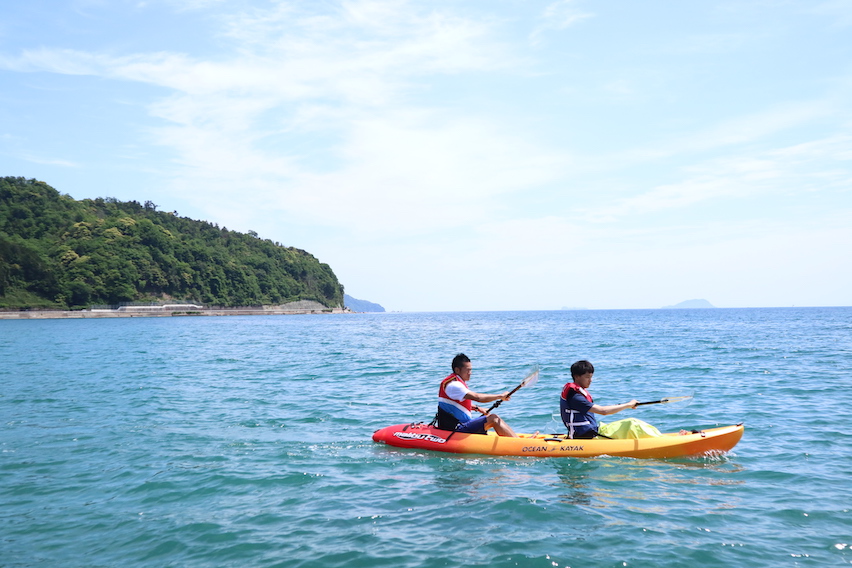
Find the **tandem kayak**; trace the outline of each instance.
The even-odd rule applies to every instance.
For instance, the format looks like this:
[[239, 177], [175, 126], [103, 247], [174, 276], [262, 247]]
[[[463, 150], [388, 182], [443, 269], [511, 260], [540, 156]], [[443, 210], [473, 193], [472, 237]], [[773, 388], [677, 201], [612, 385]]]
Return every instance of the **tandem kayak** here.
[[490, 432], [486, 434], [469, 434], [438, 429], [422, 423], [391, 425], [373, 433], [373, 441], [397, 447], [466, 454], [478, 454], [504, 456], [571, 457], [584, 458], [604, 455], [639, 458], [672, 458], [720, 454], [733, 448], [741, 439], [744, 429], [742, 424], [707, 429], [687, 434], [667, 433], [659, 437], [632, 439], [566, 439], [565, 435], [543, 434], [519, 434], [520, 438], [502, 437]]

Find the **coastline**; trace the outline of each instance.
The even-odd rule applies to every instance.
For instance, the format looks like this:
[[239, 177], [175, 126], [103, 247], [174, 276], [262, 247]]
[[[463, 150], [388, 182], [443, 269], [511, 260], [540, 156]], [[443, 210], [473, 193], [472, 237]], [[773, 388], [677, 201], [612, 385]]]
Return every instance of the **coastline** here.
[[116, 308], [95, 308], [83, 310], [38, 310], [0, 311], [0, 320], [31, 319], [88, 319], [111, 318], [166, 317], [272, 315], [335, 314], [353, 313], [345, 308], [329, 308], [315, 301], [300, 301], [282, 305], [229, 308], [212, 308], [191, 305], [141, 306], [124, 306]]

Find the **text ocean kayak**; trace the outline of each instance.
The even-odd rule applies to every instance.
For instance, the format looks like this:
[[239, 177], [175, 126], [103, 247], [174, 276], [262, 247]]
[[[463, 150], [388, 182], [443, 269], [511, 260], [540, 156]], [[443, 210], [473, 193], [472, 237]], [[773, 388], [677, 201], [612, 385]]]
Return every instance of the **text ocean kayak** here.
[[563, 435], [541, 434], [537, 435], [519, 434], [520, 438], [500, 437], [491, 432], [487, 434], [467, 434], [438, 429], [422, 423], [387, 426], [374, 432], [372, 440], [397, 447], [456, 453], [508, 456], [563, 457], [591, 457], [604, 455], [640, 458], [673, 458], [690, 456], [718, 454], [732, 449], [741, 439], [744, 429], [742, 424], [713, 428], [690, 434], [668, 433], [660, 437], [633, 439], [565, 439]]

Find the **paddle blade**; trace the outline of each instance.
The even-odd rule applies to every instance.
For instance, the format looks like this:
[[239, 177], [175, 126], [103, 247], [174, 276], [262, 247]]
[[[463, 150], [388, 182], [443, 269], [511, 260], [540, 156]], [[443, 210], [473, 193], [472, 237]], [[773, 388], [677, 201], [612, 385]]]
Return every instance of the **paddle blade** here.
[[[526, 386], [530, 386], [534, 385], [537, 381], [539, 376], [539, 368], [536, 366], [533, 371], [528, 374], [521, 382], [519, 385], [509, 392], [509, 395], [512, 395], [520, 389]], [[499, 407], [503, 400], [497, 400], [485, 413], [487, 414], [498, 407]]]
[[535, 367], [533, 371], [524, 378], [519, 387], [519, 388], [536, 385], [539, 377], [540, 371], [538, 367]]
[[658, 400], [638, 403], [637, 406], [656, 404], [666, 404], [670, 403], [683, 401], [688, 400], [693, 398], [693, 395], [685, 395], [687, 396], [667, 397]]
[[685, 395], [687, 396], [668, 397], [661, 399], [660, 403], [665, 404], [682, 401], [688, 400], [694, 397], [691, 395]]

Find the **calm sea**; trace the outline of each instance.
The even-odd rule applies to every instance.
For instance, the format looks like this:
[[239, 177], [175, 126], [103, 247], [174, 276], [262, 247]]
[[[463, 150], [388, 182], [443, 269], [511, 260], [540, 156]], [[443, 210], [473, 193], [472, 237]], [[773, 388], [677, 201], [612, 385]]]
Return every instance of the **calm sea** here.
[[[481, 567], [842, 566], [852, 562], [852, 308], [504, 312], [0, 321], [0, 566], [113, 567]], [[461, 350], [473, 359], [472, 388], [485, 393], [510, 389], [537, 363], [542, 378], [501, 406], [499, 413], [518, 431], [558, 432], [558, 396], [573, 361], [587, 357], [597, 366], [592, 392], [601, 404], [694, 394], [690, 403], [650, 406], [618, 415], [640, 417], [665, 431], [746, 422], [744, 440], [726, 457], [673, 460], [505, 458], [451, 455], [394, 449], [371, 442], [372, 431], [385, 425], [432, 419], [438, 381], [448, 373], [451, 357]]]

